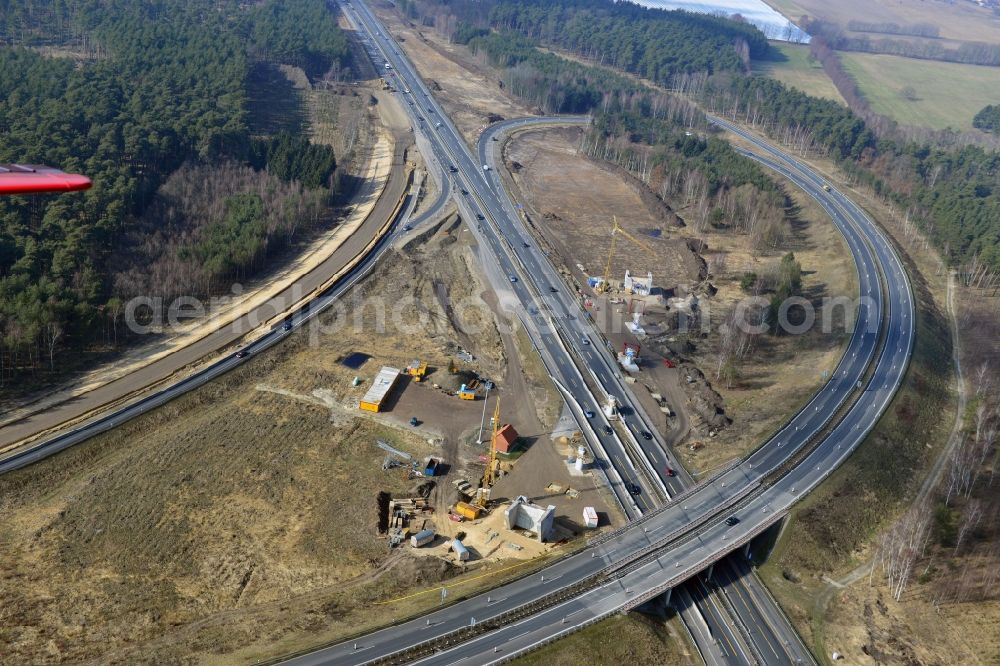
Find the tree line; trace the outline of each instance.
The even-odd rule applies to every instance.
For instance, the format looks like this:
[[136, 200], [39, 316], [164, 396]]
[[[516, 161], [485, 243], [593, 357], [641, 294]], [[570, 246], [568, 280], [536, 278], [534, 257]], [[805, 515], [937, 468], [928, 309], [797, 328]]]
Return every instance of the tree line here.
[[752, 25], [711, 15], [648, 8], [632, 3], [615, 3], [604, 0], [520, 0], [513, 2], [462, 0], [439, 2], [435, 0], [403, 0], [399, 6], [406, 16], [429, 23], [455, 26], [450, 37], [464, 44], [476, 30], [491, 29], [502, 32], [519, 34], [531, 40], [583, 56], [599, 64], [607, 64], [667, 86], [677, 76], [693, 73], [746, 70], [750, 58], [763, 57], [769, 48], [765, 35]]
[[[937, 41], [927, 40], [873, 39], [866, 35], [850, 35], [835, 23], [813, 19], [804, 22], [803, 27], [810, 35], [823, 37], [832, 48], [839, 50], [884, 54], [923, 59], [969, 64], [992, 66], [1000, 65], [1000, 45], [991, 43], [970, 41], [959, 43], [957, 47], [951, 48]], [[896, 34], [913, 34], [901, 32]]]
[[872, 188], [875, 194], [893, 201], [920, 226], [953, 265], [963, 265], [975, 259], [1000, 271], [1000, 154], [972, 145], [950, 148], [909, 141], [897, 136], [880, 137], [855, 113], [833, 101], [815, 98], [766, 77], [731, 77], [712, 81], [704, 88], [703, 101], [714, 112], [746, 123], [777, 137], [801, 152], [817, 151], [834, 157], [853, 179]]
[[[446, 4], [420, 0], [406, 0], [409, 13], [433, 20], [444, 12], [468, 25], [517, 32], [550, 47], [561, 48], [692, 95], [713, 111], [759, 128], [801, 151], [819, 151], [836, 159], [853, 178], [899, 205], [927, 234], [954, 266], [976, 261], [1000, 271], [1000, 167], [996, 153], [978, 146], [956, 145], [954, 133], [914, 133], [874, 114], [861, 115], [834, 102], [811, 97], [770, 78], [743, 75], [743, 69], [736, 62], [709, 67], [699, 52], [707, 46], [718, 51], [719, 58], [728, 59], [735, 43], [744, 38], [749, 58], [766, 53], [766, 40], [754, 38], [752, 27], [715, 17], [693, 19], [689, 14], [644, 9], [634, 5], [603, 0], [525, 1], [496, 4], [458, 0]], [[644, 173], [649, 170], [650, 160], [624, 149], [621, 137], [609, 135], [591, 143], [590, 150]], [[822, 54], [836, 48], [828, 31], [821, 29], [816, 52], [835, 79], [847, 76]], [[645, 69], [647, 51], [679, 57], [668, 70]], [[631, 131], [640, 126], [641, 113], [617, 117]], [[854, 89], [855, 106], [863, 112], [867, 107], [856, 87], [844, 86], [850, 98]], [[604, 112], [617, 94], [603, 98], [596, 108]], [[636, 44], [630, 37], [641, 34], [649, 37], [645, 46]], [[671, 34], [673, 43], [664, 46], [656, 37]], [[648, 137], [648, 126], [630, 138]], [[696, 75], [689, 72], [700, 66], [708, 68]], [[682, 79], [665, 72], [687, 72]], [[700, 30], [716, 31], [708, 38]], [[489, 18], [484, 24], [483, 13], [489, 9]], [[679, 25], [687, 31], [670, 32]], [[960, 49], [978, 48], [967, 44]]]
[[938, 26], [929, 23], [899, 24], [892, 22], [865, 22], [851, 19], [848, 23], [848, 30], [856, 32], [863, 32], [915, 36], [929, 38], [940, 38], [940, 31]]
[[1000, 132], [1000, 104], [996, 105], [988, 105], [979, 111], [973, 119], [973, 126], [984, 131], [996, 133]]
[[[0, 24], [0, 63], [0, 161], [48, 164], [90, 175], [95, 187], [83, 194], [0, 199], [0, 383], [53, 365], [60, 351], [74, 352], [105, 344], [120, 312], [122, 292], [116, 287], [123, 256], [136, 254], [140, 240], [134, 234], [161, 185], [184, 164], [217, 164], [230, 160], [265, 168], [285, 181], [303, 181], [313, 188], [327, 183], [337, 164], [329, 148], [310, 146], [302, 137], [252, 138], [247, 121], [246, 81], [253, 57], [303, 57], [306, 67], [348, 66], [346, 41], [321, 0], [270, 1], [250, 8], [231, 0], [155, 0], [151, 2], [68, 0], [57, 2], [6, 0]], [[239, 273], [260, 265], [261, 248], [275, 247], [265, 208], [245, 199], [233, 199], [219, 223], [246, 233], [239, 243], [225, 243], [222, 230], [199, 237], [186, 233], [194, 263], [211, 266], [210, 274]], [[27, 47], [56, 44], [77, 55], [77, 59], [44, 57]], [[175, 243], [170, 245], [178, 255], [185, 250]]]
[[586, 113], [600, 105], [605, 98], [623, 92], [638, 91], [641, 86], [627, 78], [607, 70], [583, 65], [537, 49], [534, 42], [516, 33], [491, 33], [470, 39], [469, 46], [474, 53], [482, 54], [490, 65], [501, 69], [501, 84], [512, 94], [539, 107], [545, 113]]

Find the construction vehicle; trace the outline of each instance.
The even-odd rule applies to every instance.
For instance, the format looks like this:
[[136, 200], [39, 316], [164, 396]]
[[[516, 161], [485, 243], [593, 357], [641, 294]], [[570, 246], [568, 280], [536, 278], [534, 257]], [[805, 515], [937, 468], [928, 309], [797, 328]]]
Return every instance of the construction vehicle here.
[[460, 388], [456, 394], [460, 399], [465, 400], [475, 400], [477, 396], [476, 392], [468, 387], [466, 384], [462, 384]]
[[427, 363], [423, 362], [418, 359], [414, 359], [406, 368], [407, 374], [411, 376], [415, 382], [421, 382], [427, 374]]
[[645, 243], [639, 240], [627, 232], [618, 225], [616, 216], [614, 216], [611, 237], [611, 243], [604, 271], [603, 277], [595, 290], [599, 292], [605, 292], [609, 288], [609, 284], [611, 265], [615, 250], [617, 237], [619, 233], [627, 238], [644, 250], [654, 258], [656, 257], [655, 251]]
[[490, 441], [489, 457], [486, 466], [482, 480], [481, 486], [476, 496], [475, 505], [482, 509], [486, 507], [489, 500], [490, 490], [495, 481], [497, 464], [496, 444], [497, 436], [500, 426], [500, 399], [498, 395], [496, 402], [494, 414], [492, 422], [492, 435]]

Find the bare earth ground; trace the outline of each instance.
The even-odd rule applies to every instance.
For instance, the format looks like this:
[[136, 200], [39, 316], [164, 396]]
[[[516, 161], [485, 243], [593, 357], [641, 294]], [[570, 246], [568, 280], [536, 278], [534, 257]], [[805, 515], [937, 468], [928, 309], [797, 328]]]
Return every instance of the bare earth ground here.
[[[488, 530], [469, 537], [480, 558], [460, 568], [439, 557], [409, 557], [407, 546], [391, 555], [377, 532], [377, 493], [413, 496], [421, 479], [407, 481], [399, 468], [384, 473], [376, 439], [384, 439], [422, 461], [431, 455], [444, 459], [451, 467], [431, 496], [437, 523], [455, 527], [445, 517], [453, 477], [480, 475], [479, 450], [463, 442], [478, 426], [482, 401], [465, 404], [432, 385], [447, 387], [459, 378], [445, 369], [459, 346], [473, 352], [476, 361], [460, 369], [494, 377], [510, 413], [524, 413], [522, 394], [504, 381], [505, 351], [472, 264], [473, 254], [454, 220], [424, 234], [402, 253], [385, 259], [373, 275], [319, 322], [225, 377], [123, 427], [0, 480], [0, 599], [0, 664], [94, 661], [109, 663], [247, 662], [345, 636], [438, 603], [438, 594], [413, 594], [448, 579], [453, 598], [523, 572], [527, 555], [559, 553], [551, 545], [519, 552], [504, 545], [522, 537], [502, 535], [487, 544]], [[387, 412], [370, 416], [359, 413], [355, 405], [381, 364], [403, 367], [416, 356], [432, 366], [426, 385], [406, 385], [389, 398]], [[339, 360], [357, 350], [373, 356], [356, 371], [343, 366]], [[529, 363], [524, 370], [526, 385], [544, 385]], [[465, 303], [463, 309], [443, 306], [438, 293], [443, 285], [450, 304]], [[476, 335], [458, 332], [454, 312]], [[421, 419], [418, 428], [408, 425], [411, 414]]]
[[[393, 133], [409, 126], [402, 111], [391, 96], [373, 88], [361, 87], [365, 95], [374, 94], [383, 101], [372, 110], [357, 106], [353, 97], [342, 99], [333, 109], [330, 102], [337, 98], [326, 91], [302, 91], [308, 98], [319, 142], [329, 141], [330, 125], [352, 126], [357, 133], [353, 166], [358, 169], [358, 177], [365, 183], [335, 226], [315, 239], [283, 268], [240, 287], [239, 293], [215, 300], [206, 307], [206, 317], [187, 320], [157, 336], [155, 341], [128, 350], [113, 362], [97, 367], [63, 387], [47, 390], [43, 396], [31, 396], [4, 404], [4, 417], [0, 424], [7, 423], [112, 381], [188, 345], [261, 305], [318, 266], [349, 238], [373, 208], [388, 179], [394, 144]], [[301, 71], [289, 68], [289, 77], [300, 80]]]
[[[649, 249], [642, 248], [626, 237], [618, 238], [610, 274], [620, 280], [626, 268], [640, 274], [652, 270], [655, 284], [667, 289], [693, 287], [706, 273], [704, 261], [688, 244], [697, 237], [708, 245], [702, 254], [711, 258], [717, 272], [709, 278], [719, 292], [702, 304], [718, 318], [740, 296], [739, 279], [745, 271], [766, 272], [786, 251], [793, 251], [803, 267], [803, 290], [808, 299], [818, 304], [823, 297], [855, 296], [857, 286], [855, 270], [840, 235], [813, 202], [788, 189], [800, 211], [792, 236], [781, 249], [765, 253], [749, 252], [746, 237], [723, 233], [700, 234], [668, 223], [673, 213], [617, 172], [577, 154], [579, 129], [549, 129], [519, 133], [506, 148], [505, 157], [529, 220], [547, 248], [563, 259], [566, 274], [579, 286], [585, 285], [585, 273], [602, 275], [610, 247], [612, 219]], [[640, 373], [636, 393], [651, 413], [659, 413], [643, 384], [667, 396], [675, 412], [688, 412], [691, 436], [686, 441], [674, 427], [684, 414], [663, 423], [675, 444], [699, 442], [705, 445], [693, 452], [685, 445], [682, 459], [694, 472], [707, 470], [759, 444], [781, 422], [804, 402], [823, 380], [820, 372], [834, 368], [848, 335], [841, 321], [828, 336], [817, 329], [801, 336], [765, 337], [757, 353], [742, 368], [742, 379], [730, 389], [710, 375], [714, 360], [714, 331], [705, 339], [693, 339], [696, 350], [689, 355], [724, 399], [724, 408], [734, 423], [709, 438], [710, 429], [688, 403], [683, 384], [678, 388], [679, 371], [665, 368], [652, 350], [643, 351], [647, 369]], [[605, 333], [617, 350], [624, 341], [646, 345], [622, 327], [622, 319], [629, 319], [628, 303], [610, 304], [598, 298], [599, 311], [592, 311], [595, 321], [605, 324]], [[653, 331], [659, 310], [647, 306], [644, 326]], [[659, 238], [650, 235], [650, 230], [659, 230]], [[817, 322], [824, 311], [817, 309]]]
[[487, 125], [490, 114], [496, 114], [504, 118], [532, 115], [532, 111], [499, 88], [499, 81], [489, 68], [475, 58], [465, 46], [450, 44], [431, 28], [418, 28], [408, 22], [404, 24], [398, 13], [379, 1], [371, 5], [414, 64], [417, 70], [434, 92], [435, 96], [467, 141], [472, 145], [483, 128]]
[[[992, 664], [1000, 662], [1000, 606], [995, 585], [988, 583], [1000, 566], [1000, 553], [995, 545], [1000, 539], [996, 520], [976, 530], [957, 555], [952, 548], [936, 546], [934, 536], [925, 556], [917, 562], [917, 579], [911, 583], [899, 602], [892, 599], [879, 568], [869, 577], [867, 564], [860, 566], [836, 583], [829, 583], [816, 602], [813, 623], [827, 647], [857, 654], [857, 663]], [[974, 384], [978, 368], [984, 363], [989, 364], [989, 373], [996, 377], [1000, 354], [995, 343], [1000, 321], [997, 315], [997, 295], [991, 290], [959, 288], [957, 302], [963, 372], [968, 384]], [[986, 515], [996, 516], [1000, 508], [1000, 487], [983, 480], [975, 488], [973, 499], [981, 504]], [[966, 426], [970, 427], [971, 415], [966, 414]], [[970, 394], [975, 397], [975, 386], [970, 386]]]

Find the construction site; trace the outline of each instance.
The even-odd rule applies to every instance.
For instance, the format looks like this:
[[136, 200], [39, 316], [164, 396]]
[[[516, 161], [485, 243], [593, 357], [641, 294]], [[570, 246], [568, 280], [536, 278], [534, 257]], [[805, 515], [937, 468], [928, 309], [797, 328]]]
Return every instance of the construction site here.
[[[218, 663], [239, 663], [332, 639], [436, 603], [440, 586], [459, 594], [482, 588], [565, 552], [565, 544], [620, 521], [590, 463], [590, 452], [579, 453], [580, 436], [522, 331], [499, 325], [495, 296], [479, 270], [475, 240], [455, 215], [416, 232], [342, 299], [343, 313], [331, 310], [272, 350], [253, 356], [244, 366], [128, 424], [5, 478], [0, 498], [6, 518], [0, 533], [0, 595], [21, 639], [7, 649], [20, 664], [52, 659], [39, 636], [73, 637], [57, 650], [61, 660], [80, 661], [102, 657], [128, 662], [154, 650], [164, 662], [204, 657]], [[83, 619], [102, 628], [99, 632], [81, 629]], [[392, 294], [389, 304], [378, 305], [380, 294]]]
[[[832, 369], [848, 333], [843, 328], [824, 333], [817, 327], [802, 336], [757, 336], [753, 355], [744, 359], [735, 378], [723, 379], [718, 372], [722, 323], [745, 293], [740, 278], [749, 273], [764, 275], [771, 271], [783, 252], [792, 251], [804, 268], [804, 294], [834, 296], [853, 294], [852, 274], [842, 240], [830, 225], [812, 223], [823, 218], [822, 211], [790, 188], [789, 195], [799, 216], [784, 247], [762, 252], [752, 249], [748, 237], [709, 229], [695, 230], [684, 223], [685, 208], [673, 209], [636, 178], [616, 167], [588, 158], [579, 151], [581, 130], [574, 128], [548, 128], [517, 131], [502, 146], [507, 185], [520, 205], [522, 218], [537, 242], [555, 263], [566, 283], [578, 293], [580, 303], [602, 334], [587, 343], [604, 344], [617, 360], [623, 376], [661, 434], [691, 472], [698, 474], [738, 457], [757, 444], [794, 409], [799, 396], [810, 395], [824, 380], [823, 371]], [[816, 303], [817, 318], [823, 316], [823, 305]]]

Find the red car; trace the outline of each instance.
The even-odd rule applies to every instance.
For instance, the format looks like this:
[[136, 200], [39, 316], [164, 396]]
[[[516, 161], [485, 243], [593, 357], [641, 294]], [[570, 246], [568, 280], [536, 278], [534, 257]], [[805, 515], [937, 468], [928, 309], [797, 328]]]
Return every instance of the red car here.
[[666, 475], [669, 477], [674, 477], [676, 476], [676, 472], [672, 468], [668, 467], [666, 469]]

